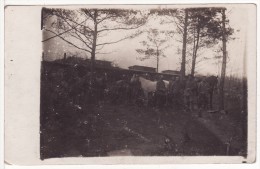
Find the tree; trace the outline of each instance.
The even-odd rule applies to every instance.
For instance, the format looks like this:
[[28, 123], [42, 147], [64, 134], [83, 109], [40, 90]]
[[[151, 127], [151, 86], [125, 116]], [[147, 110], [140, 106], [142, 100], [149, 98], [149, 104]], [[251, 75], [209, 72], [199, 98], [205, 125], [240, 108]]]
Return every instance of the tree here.
[[219, 100], [220, 102], [219, 108], [220, 110], [224, 110], [224, 86], [225, 82], [226, 68], [227, 55], [226, 48], [226, 40], [227, 42], [226, 33], [226, 17], [225, 10], [227, 9], [222, 9], [221, 14], [222, 12], [222, 35], [223, 51], [223, 58], [222, 63], [221, 76], [219, 88], [220, 92]]
[[181, 35], [182, 40], [178, 40], [176, 37], [175, 40], [182, 43], [182, 49], [181, 56], [182, 54], [181, 61], [181, 69], [180, 67], [181, 78], [182, 80], [185, 76], [186, 66], [186, 46], [187, 42], [188, 24], [189, 26], [188, 17], [188, 13], [189, 13], [188, 9], [153, 9], [150, 11], [150, 15], [155, 15], [164, 16], [164, 21], [162, 21], [162, 24], [166, 23], [167, 24], [172, 23], [176, 26], [174, 27], [173, 28], [173, 32], [177, 33], [176, 34], [176, 36]]
[[113, 32], [117, 31], [126, 30], [134, 30], [142, 26], [146, 23], [146, 16], [142, 12], [142, 11], [118, 9], [80, 9], [76, 10], [60, 9], [51, 9], [43, 8], [43, 23], [44, 31], [49, 32], [54, 35], [44, 40], [41, 42], [45, 42], [53, 38], [58, 37], [72, 46], [87, 53], [91, 55], [91, 72], [93, 72], [95, 67], [95, 58], [96, 54], [102, 54], [101, 50], [103, 49], [105, 45], [109, 45], [117, 43], [129, 38], [133, 38], [140, 34], [138, 31], [130, 34], [130, 35], [117, 39], [110, 40], [106, 40], [105, 37]]
[[210, 48], [213, 45], [217, 44], [218, 41], [216, 39], [215, 34], [212, 34], [212, 32], [221, 32], [221, 26], [219, 21], [218, 20], [219, 9], [217, 8], [191, 8], [190, 10], [189, 8], [190, 14], [190, 27], [191, 27], [189, 32], [192, 36], [193, 40], [193, 49], [192, 58], [191, 75], [193, 76], [195, 72], [196, 65], [198, 54], [197, 56], [199, 48], [204, 47]]
[[160, 58], [162, 57], [166, 57], [164, 54], [164, 50], [170, 46], [166, 43], [168, 38], [169, 38], [172, 33], [173, 32], [167, 31], [160, 31], [156, 29], [149, 29], [149, 31], [147, 31], [147, 41], [143, 41], [139, 42], [146, 48], [144, 49], [136, 49], [137, 53], [143, 55], [145, 55], [138, 58], [141, 60], [152, 59], [156, 60], [156, 68], [158, 74]]
[[226, 44], [228, 40], [233, 39], [231, 36], [233, 34], [234, 30], [228, 25], [229, 21], [230, 20], [226, 19], [226, 15], [225, 12], [226, 8], [204, 8], [200, 9], [196, 9], [192, 12], [190, 17], [193, 19], [193, 23], [197, 23], [195, 27], [197, 31], [197, 35], [193, 38], [196, 39], [196, 46], [194, 42], [192, 69], [191, 73], [194, 74], [195, 66], [197, 55], [197, 51], [199, 47], [198, 45], [198, 41], [203, 40], [204, 45], [208, 47], [208, 46], [218, 44], [220, 40], [221, 42], [222, 40], [222, 48], [219, 49], [222, 51], [223, 56], [222, 57], [222, 62], [221, 75], [219, 89], [220, 93], [219, 98], [219, 109], [222, 110], [224, 109], [224, 89], [226, 72], [227, 60], [227, 55]]
[[185, 13], [183, 29], [183, 39], [182, 54], [181, 70], [180, 74], [181, 72], [181, 78], [182, 80], [185, 76], [185, 72], [186, 58], [186, 50], [187, 36], [188, 20], [188, 9], [184, 9]]
[[[221, 19], [218, 17], [221, 13], [221, 8], [188, 8], [184, 9], [162, 9], [158, 10], [158, 9], [151, 10], [150, 14], [155, 14], [160, 16], [164, 16], [164, 22], [161, 22], [167, 24], [172, 23], [175, 25], [174, 29], [176, 37], [181, 36], [181, 40], [178, 40], [178, 38], [175, 38], [176, 41], [182, 43], [181, 56], [181, 76], [184, 77], [186, 73], [186, 65], [191, 62], [191, 74], [194, 75], [196, 66], [195, 64], [209, 58], [204, 57], [198, 60], [198, 52], [200, 48], [207, 47], [207, 48], [212, 47], [217, 44], [218, 44], [222, 37]], [[233, 29], [229, 27], [225, 29], [227, 36], [232, 35]], [[191, 59], [186, 57], [191, 56]]]

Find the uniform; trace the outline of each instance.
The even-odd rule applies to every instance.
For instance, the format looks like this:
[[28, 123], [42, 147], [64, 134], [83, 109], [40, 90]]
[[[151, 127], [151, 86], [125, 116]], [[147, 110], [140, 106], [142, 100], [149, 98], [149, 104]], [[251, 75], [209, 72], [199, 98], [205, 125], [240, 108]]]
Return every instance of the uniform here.
[[191, 108], [194, 108], [195, 104], [197, 104], [198, 100], [198, 84], [197, 80], [194, 79], [192, 83], [192, 87], [191, 92], [192, 93], [191, 97], [192, 101], [192, 105], [193, 107]]
[[170, 107], [173, 102], [174, 95], [173, 94], [173, 89], [175, 81], [173, 80], [172, 79], [169, 83], [168, 90], [168, 102], [170, 105]]
[[165, 102], [166, 98], [166, 88], [165, 84], [163, 80], [159, 80], [156, 85], [156, 103], [158, 108], [162, 108]]
[[198, 88], [197, 83], [195, 80], [191, 79], [190, 79], [188, 80], [187, 81], [185, 86], [184, 95], [184, 99], [186, 108], [190, 109], [191, 111], [193, 108], [194, 104], [196, 101]]
[[179, 108], [181, 106], [182, 102], [182, 98], [183, 86], [180, 80], [176, 80], [172, 85], [173, 102], [173, 103], [176, 108]]
[[198, 105], [199, 109], [206, 109], [208, 105], [208, 97], [209, 85], [204, 81], [203, 81], [199, 83], [198, 86]]
[[191, 80], [187, 80], [186, 85], [185, 83], [184, 98], [185, 108], [190, 108], [191, 98]]

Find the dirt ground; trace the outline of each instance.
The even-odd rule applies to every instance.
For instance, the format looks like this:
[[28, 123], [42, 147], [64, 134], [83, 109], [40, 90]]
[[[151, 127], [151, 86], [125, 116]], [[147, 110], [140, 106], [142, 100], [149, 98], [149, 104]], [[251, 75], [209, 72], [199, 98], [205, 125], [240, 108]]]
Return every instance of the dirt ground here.
[[[192, 112], [185, 111], [181, 109], [177, 110], [173, 108], [166, 108], [159, 110], [146, 106], [130, 104], [123, 101], [112, 104], [111, 100], [107, 99], [101, 102], [88, 95], [88, 103], [81, 99], [76, 100], [75, 94], [70, 96], [70, 93], [81, 93], [82, 89], [77, 86], [75, 75], [70, 75], [62, 80], [60, 71], [48, 69], [54, 67], [45, 67], [42, 76], [41, 84], [40, 145], [41, 159], [52, 158], [56, 157], [103, 156], [131, 155], [132, 156], [173, 156], [238, 155], [247, 156], [247, 112], [243, 112], [243, 102], [242, 97], [235, 97], [235, 94], [231, 94], [232, 97], [225, 97], [226, 112], [219, 112], [215, 111], [211, 112], [205, 111], [202, 113], [202, 117], [198, 117], [198, 113], [196, 109]], [[213, 110], [217, 109], [217, 96], [216, 93], [213, 99]], [[66, 69], [69, 73], [74, 72]], [[71, 92], [72, 89], [76, 90]]]
[[[42, 113], [41, 140], [41, 152], [42, 158], [63, 157], [92, 156], [115, 156], [119, 155], [150, 156], [167, 156], [171, 155], [175, 156], [183, 155], [187, 156], [196, 155], [238, 155], [245, 151], [244, 140], [243, 142], [241, 127], [237, 126], [237, 122], [231, 122], [228, 115], [219, 113], [215, 114], [204, 112], [202, 118], [198, 117], [196, 111], [192, 112], [188, 112], [181, 110], [166, 109], [158, 111], [158, 110], [146, 107], [139, 107], [135, 105], [126, 104], [118, 105], [112, 105], [104, 102], [97, 105], [83, 108], [78, 105], [68, 104], [64, 104], [59, 108], [49, 109]], [[161, 116], [160, 121], [158, 121], [160, 114]]]

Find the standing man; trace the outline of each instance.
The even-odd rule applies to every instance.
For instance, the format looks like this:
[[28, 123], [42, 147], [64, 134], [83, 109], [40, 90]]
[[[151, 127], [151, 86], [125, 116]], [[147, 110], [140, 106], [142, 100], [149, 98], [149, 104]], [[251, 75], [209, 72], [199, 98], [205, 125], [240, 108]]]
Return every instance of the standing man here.
[[195, 76], [195, 79], [194, 77], [192, 81], [191, 94], [191, 107], [193, 111], [194, 109], [195, 103], [197, 106], [198, 94], [198, 80]]
[[174, 77], [173, 76], [169, 82], [168, 91], [167, 92], [168, 98], [168, 102], [172, 108], [173, 100], [174, 94], [173, 96], [174, 85], [176, 78]]
[[202, 115], [202, 111], [207, 109], [208, 105], [208, 99], [209, 87], [208, 83], [207, 83], [205, 78], [203, 78], [201, 82], [198, 83], [198, 106], [199, 110], [198, 115], [200, 118]]
[[163, 75], [159, 76], [159, 79], [156, 85], [156, 103], [158, 108], [161, 109], [163, 106], [165, 102], [166, 98], [166, 88], [165, 84], [163, 80], [163, 76], [161, 76]]
[[184, 95], [185, 109], [189, 111], [192, 111], [193, 107], [193, 102], [192, 97], [194, 84], [193, 79], [194, 78], [190, 75], [188, 75], [188, 80], [186, 82], [185, 86]]
[[197, 99], [198, 93], [198, 89], [197, 80], [192, 76], [190, 75], [189, 74], [188, 79], [185, 86], [184, 97], [186, 109], [190, 110], [188, 111], [193, 111], [194, 109], [194, 105]]
[[178, 110], [182, 104], [182, 100], [183, 86], [180, 80], [180, 78], [181, 77], [177, 76], [172, 86], [173, 102], [174, 107]]

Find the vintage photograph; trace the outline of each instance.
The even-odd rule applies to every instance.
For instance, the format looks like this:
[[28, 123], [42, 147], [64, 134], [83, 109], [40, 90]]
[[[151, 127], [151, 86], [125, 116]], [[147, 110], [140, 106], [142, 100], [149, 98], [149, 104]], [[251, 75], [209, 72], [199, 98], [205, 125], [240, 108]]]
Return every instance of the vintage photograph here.
[[246, 158], [248, 154], [248, 106], [247, 38], [247, 18], [248, 9], [242, 5], [205, 6], [193, 5], [188, 6], [154, 5], [89, 6], [81, 7], [43, 7], [41, 13], [42, 49], [40, 92], [40, 156], [41, 160], [64, 157], [98, 157], [121, 156], [242, 156]]

